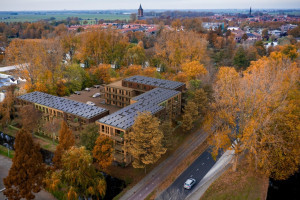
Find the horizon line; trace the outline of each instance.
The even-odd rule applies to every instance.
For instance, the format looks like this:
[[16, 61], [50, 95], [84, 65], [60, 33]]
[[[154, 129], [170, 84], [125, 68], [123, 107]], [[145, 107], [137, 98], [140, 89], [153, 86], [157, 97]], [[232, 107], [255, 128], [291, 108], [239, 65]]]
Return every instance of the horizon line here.
[[[82, 9], [73, 9], [67, 10], [69, 9], [64, 9], [42, 10], [44, 9], [38, 10], [0, 10], [0, 12], [24, 12], [43, 11], [116, 11], [135, 10], [139, 10], [135, 8], [129, 9], [129, 8], [127, 9]], [[159, 9], [155, 8], [151, 9], [142, 9], [144, 10], [148, 10], [150, 11], [155, 10], [174, 11], [181, 10], [185, 11], [200, 10], [249, 10], [250, 7], [253, 11], [253, 7], [251, 6], [248, 7], [246, 8], [204, 8], [178, 9]], [[254, 12], [256, 10], [300, 10], [300, 6], [299, 8], [254, 8]]]

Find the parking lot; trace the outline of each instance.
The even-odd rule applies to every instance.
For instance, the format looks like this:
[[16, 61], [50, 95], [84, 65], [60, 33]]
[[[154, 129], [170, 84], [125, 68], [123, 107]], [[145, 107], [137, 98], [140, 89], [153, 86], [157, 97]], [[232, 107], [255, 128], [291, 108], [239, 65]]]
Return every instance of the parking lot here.
[[122, 109], [117, 107], [105, 104], [105, 99], [99, 97], [93, 98], [92, 96], [96, 93], [100, 93], [100, 89], [102, 88], [96, 88], [92, 87], [91, 89], [90, 87], [90, 91], [84, 91], [86, 90], [80, 91], [80, 95], [76, 94], [72, 94], [69, 96], [65, 96], [65, 98], [84, 103], [86, 103], [89, 101], [90, 101], [96, 104], [96, 106], [104, 108], [109, 110], [110, 112], [110, 114]]

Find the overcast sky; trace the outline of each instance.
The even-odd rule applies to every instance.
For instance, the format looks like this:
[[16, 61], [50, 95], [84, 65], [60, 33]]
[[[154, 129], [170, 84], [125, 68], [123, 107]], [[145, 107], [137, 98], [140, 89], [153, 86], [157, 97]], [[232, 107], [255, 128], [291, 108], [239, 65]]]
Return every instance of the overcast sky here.
[[138, 8], [140, 2], [145, 10], [150, 9], [236, 9], [234, 8], [241, 9], [248, 8], [251, 6], [254, 8], [273, 8], [277, 9], [292, 8], [300, 8], [300, 0], [0, 0], [0, 11], [5, 11], [38, 10], [95, 10], [118, 9], [134, 9]]

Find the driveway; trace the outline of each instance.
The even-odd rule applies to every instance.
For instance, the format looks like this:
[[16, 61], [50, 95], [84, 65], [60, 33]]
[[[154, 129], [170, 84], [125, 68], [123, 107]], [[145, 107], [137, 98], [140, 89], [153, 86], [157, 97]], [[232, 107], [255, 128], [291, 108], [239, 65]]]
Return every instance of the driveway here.
[[[0, 155], [0, 190], [4, 188], [4, 186], [3, 179], [8, 176], [8, 173], [10, 168], [12, 164], [12, 161], [8, 158], [4, 156]], [[57, 200], [52, 195], [44, 190], [43, 190], [36, 194], [35, 195], [35, 199], [38, 200]], [[0, 192], [0, 200], [4, 200], [6, 197], [2, 194], [4, 193]]]

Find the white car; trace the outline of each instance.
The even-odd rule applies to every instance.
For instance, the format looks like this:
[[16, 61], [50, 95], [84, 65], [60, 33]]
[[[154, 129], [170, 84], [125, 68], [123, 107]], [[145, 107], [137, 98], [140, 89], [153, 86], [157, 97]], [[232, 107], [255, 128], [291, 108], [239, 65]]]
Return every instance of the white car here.
[[85, 88], [85, 91], [90, 91], [90, 88]]
[[100, 97], [101, 94], [99, 93], [96, 93], [92, 96], [93, 98]]
[[192, 178], [189, 178], [189, 180], [188, 178], [184, 184], [184, 188], [189, 190], [190, 189], [196, 184], [196, 180]]
[[97, 105], [93, 102], [89, 101], [88, 101], [87, 100], [86, 104], [93, 106]]

